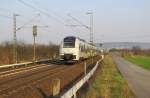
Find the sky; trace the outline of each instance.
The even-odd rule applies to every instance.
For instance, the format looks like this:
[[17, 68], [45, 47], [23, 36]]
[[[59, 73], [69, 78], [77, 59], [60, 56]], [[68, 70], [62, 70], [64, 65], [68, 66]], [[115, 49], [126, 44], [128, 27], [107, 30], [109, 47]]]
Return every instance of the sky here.
[[73, 27], [68, 25], [81, 25], [75, 21], [67, 15], [69, 14], [88, 26], [90, 25], [90, 16], [85, 13], [92, 11], [94, 19], [94, 42], [98, 43], [109, 42], [150, 42], [150, 1], [148, 0], [0, 0], [0, 43], [7, 41], [13, 41], [13, 13], [20, 15], [16, 17], [17, 28], [22, 27], [21, 29], [17, 31], [17, 41], [24, 41], [28, 43], [32, 43], [33, 41], [32, 30], [32, 26], [35, 25], [39, 26], [38, 29], [38, 34], [36, 38], [37, 43], [42, 43], [47, 44], [51, 42], [59, 44], [65, 36], [76, 36], [89, 41], [89, 30], [82, 26]]

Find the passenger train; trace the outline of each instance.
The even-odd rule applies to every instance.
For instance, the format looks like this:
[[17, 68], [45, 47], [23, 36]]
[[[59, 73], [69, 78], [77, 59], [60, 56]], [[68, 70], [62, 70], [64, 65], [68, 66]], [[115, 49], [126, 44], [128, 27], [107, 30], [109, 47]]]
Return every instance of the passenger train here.
[[90, 58], [91, 57], [98, 55], [100, 52], [101, 54], [101, 50], [97, 47], [96, 46], [89, 43], [84, 40], [77, 37], [72, 36], [68, 36], [64, 38], [60, 45], [59, 56], [60, 54], [60, 60], [69, 61], [77, 61]]

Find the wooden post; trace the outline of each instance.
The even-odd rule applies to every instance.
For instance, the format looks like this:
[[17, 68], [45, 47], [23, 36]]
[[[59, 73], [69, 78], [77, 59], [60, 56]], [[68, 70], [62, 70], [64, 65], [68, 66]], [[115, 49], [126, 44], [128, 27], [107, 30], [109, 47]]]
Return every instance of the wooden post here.
[[84, 73], [86, 77], [87, 69], [87, 65], [85, 61], [84, 66]]
[[56, 78], [57, 79], [53, 79], [52, 82], [52, 88], [53, 96], [58, 95], [60, 92], [60, 79]]

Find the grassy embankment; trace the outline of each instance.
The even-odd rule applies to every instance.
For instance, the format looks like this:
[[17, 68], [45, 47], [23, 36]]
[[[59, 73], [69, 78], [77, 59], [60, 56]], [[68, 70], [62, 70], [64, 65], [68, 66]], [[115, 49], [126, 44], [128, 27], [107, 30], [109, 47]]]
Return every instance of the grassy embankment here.
[[126, 81], [124, 79], [116, 67], [116, 66], [113, 62], [111, 56], [106, 56], [106, 57], [101, 67], [101, 68], [97, 69], [100, 70], [96, 72], [95, 79], [90, 85], [87, 92], [83, 98], [135, 98], [134, 94], [131, 92]]
[[134, 55], [129, 55], [124, 57], [129, 61], [138, 65], [146, 69], [150, 70], [150, 57], [146, 56]]

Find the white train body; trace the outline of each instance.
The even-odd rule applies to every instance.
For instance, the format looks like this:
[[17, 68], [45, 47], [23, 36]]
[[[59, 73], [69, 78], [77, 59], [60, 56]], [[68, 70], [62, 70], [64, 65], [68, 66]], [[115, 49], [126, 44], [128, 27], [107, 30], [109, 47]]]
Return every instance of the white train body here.
[[90, 57], [98, 55], [98, 52], [99, 54], [101, 50], [95, 46], [90, 44], [79, 38], [71, 36], [67, 36], [69, 37], [65, 37], [64, 39], [61, 43], [60, 47], [60, 51], [59, 56], [60, 54], [60, 60], [69, 60], [78, 61], [78, 60], [90, 58]]

